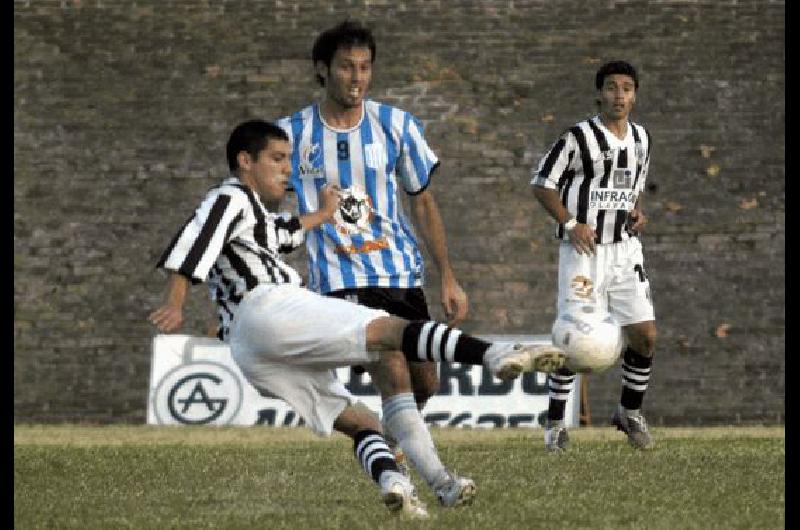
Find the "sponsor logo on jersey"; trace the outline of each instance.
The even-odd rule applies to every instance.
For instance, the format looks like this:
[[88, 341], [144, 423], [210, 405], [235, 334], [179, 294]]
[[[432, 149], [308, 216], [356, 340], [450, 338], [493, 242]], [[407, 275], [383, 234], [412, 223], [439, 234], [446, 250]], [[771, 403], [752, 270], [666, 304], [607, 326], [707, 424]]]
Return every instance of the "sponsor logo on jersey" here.
[[613, 160], [615, 155], [615, 149], [609, 149], [604, 151], [600, 151], [593, 161], [595, 162], [603, 160], [604, 161]]
[[385, 166], [387, 162], [387, 158], [385, 150], [385, 147], [379, 144], [369, 144], [364, 147], [365, 160], [368, 167], [375, 169], [379, 169]]
[[320, 145], [317, 143], [306, 145], [301, 147], [299, 170], [301, 178], [319, 178], [323, 176], [322, 165], [322, 153]]
[[615, 169], [613, 173], [612, 186], [616, 189], [626, 189], [630, 190], [632, 187], [632, 172], [628, 169]]
[[604, 188], [601, 188], [591, 191], [589, 201], [589, 208], [601, 210], [623, 210], [628, 211], [633, 209], [636, 199], [636, 195], [633, 190], [623, 190]]
[[364, 190], [357, 186], [353, 186], [350, 188], [344, 189], [339, 192], [340, 198], [340, 204], [338, 209], [334, 215], [334, 222], [336, 226], [336, 230], [343, 235], [351, 235], [360, 233], [367, 234], [371, 232], [370, 224], [373, 219], [373, 207], [371, 199]]
[[364, 241], [362, 244], [342, 245], [336, 247], [336, 252], [340, 254], [354, 254], [367, 253], [387, 249], [390, 247], [387, 237], [382, 237], [377, 239]]

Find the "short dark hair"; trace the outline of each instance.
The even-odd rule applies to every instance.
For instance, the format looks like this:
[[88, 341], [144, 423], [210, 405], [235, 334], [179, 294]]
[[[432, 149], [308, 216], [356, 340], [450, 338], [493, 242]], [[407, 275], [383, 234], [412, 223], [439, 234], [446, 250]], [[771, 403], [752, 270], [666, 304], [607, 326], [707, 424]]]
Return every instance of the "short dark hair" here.
[[638, 76], [635, 68], [630, 63], [623, 61], [611, 61], [600, 67], [596, 74], [595, 83], [596, 89], [600, 90], [604, 84], [605, 78], [610, 75], [618, 74], [630, 76], [633, 80], [635, 89], [638, 90], [639, 86]]
[[[371, 52], [371, 62], [375, 62], [376, 54], [376, 45], [371, 30], [363, 25], [358, 21], [348, 19], [329, 29], [320, 34], [315, 41], [312, 50], [312, 62], [315, 66], [321, 60], [329, 69], [333, 57], [339, 48], [348, 48], [358, 46], [368, 47]], [[314, 74], [321, 87], [325, 85], [325, 80], [319, 74]]]
[[239, 124], [235, 127], [230, 136], [226, 146], [226, 152], [228, 164], [232, 173], [239, 169], [238, 158], [238, 154], [243, 151], [247, 152], [255, 161], [259, 154], [267, 145], [270, 139], [289, 141], [289, 137], [283, 129], [272, 123], [267, 122], [263, 120], [250, 120]]

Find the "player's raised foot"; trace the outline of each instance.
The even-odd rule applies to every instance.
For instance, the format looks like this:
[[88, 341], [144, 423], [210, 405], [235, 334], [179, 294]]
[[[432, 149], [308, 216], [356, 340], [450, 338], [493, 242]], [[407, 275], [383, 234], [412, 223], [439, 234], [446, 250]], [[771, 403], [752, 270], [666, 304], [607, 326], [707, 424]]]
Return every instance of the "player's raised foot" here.
[[442, 484], [434, 488], [437, 498], [442, 506], [447, 507], [455, 507], [469, 505], [473, 503], [476, 492], [476, 487], [474, 481], [468, 478], [449, 473], [446, 481]]
[[635, 448], [645, 450], [652, 449], [654, 444], [644, 417], [638, 410], [634, 411], [618, 406], [618, 407], [612, 418], [612, 422], [618, 429], [626, 434], [628, 438], [628, 442]]
[[484, 355], [484, 362], [493, 374], [502, 380], [513, 380], [522, 373], [537, 371], [546, 373], [553, 372], [564, 366], [566, 358], [563, 350], [552, 345], [528, 345], [500, 343], [493, 343]]
[[398, 514], [409, 519], [428, 519], [429, 517], [426, 506], [416, 495], [415, 489], [409, 480], [398, 472], [384, 472], [381, 476], [380, 487], [382, 500], [390, 512]]
[[551, 423], [548, 419], [544, 432], [544, 436], [545, 448], [550, 452], [563, 452], [567, 450], [569, 443], [569, 438], [568, 433], [562, 422], [555, 422]]

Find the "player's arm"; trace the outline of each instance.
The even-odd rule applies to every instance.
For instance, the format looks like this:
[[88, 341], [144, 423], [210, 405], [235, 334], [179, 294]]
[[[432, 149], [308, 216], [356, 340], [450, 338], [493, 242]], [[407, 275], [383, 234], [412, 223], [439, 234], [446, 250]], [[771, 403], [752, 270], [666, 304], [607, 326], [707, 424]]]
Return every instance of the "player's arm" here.
[[183, 323], [183, 308], [190, 284], [189, 280], [181, 274], [175, 272], [171, 272], [168, 281], [166, 291], [165, 300], [163, 304], [149, 315], [148, 319], [152, 323], [162, 332], [172, 332], [178, 330]]
[[250, 205], [245, 195], [214, 192], [208, 195], [190, 218], [177, 233], [159, 260], [157, 267], [170, 272], [164, 303], [149, 315], [148, 319], [162, 332], [170, 332], [179, 329], [183, 322], [183, 308], [190, 285], [205, 281], [213, 264], [233, 231], [233, 225], [240, 219], [243, 205]]
[[449, 325], [455, 325], [464, 319], [468, 311], [468, 298], [458, 282], [452, 269], [449, 259], [446, 242], [445, 228], [437, 205], [433, 195], [428, 187], [420, 193], [411, 196], [412, 209], [418, 229], [431, 256], [440, 274], [442, 284], [441, 289], [442, 305]]
[[289, 253], [303, 244], [307, 231], [332, 220], [339, 203], [339, 188], [334, 186], [325, 186], [320, 191], [320, 208], [313, 212], [298, 216], [293, 216], [287, 213], [273, 217], [273, 224], [278, 245], [277, 250], [282, 253]]
[[558, 192], [559, 184], [559, 179], [568, 172], [578, 148], [573, 134], [568, 131], [561, 136], [553, 145], [541, 160], [533, 175], [532, 182], [534, 195], [538, 201], [555, 221], [564, 226], [570, 241], [578, 253], [590, 255], [594, 253], [596, 233], [588, 224], [578, 223], [576, 219], [572, 217], [567, 209], [562, 203]]
[[594, 253], [596, 232], [587, 224], [576, 222], [562, 203], [559, 194], [555, 189], [551, 189], [538, 185], [534, 185], [533, 190], [534, 195], [538, 201], [550, 215], [555, 220], [560, 224], [564, 225], [571, 243], [579, 254], [585, 254], [590, 255]]
[[633, 209], [628, 213], [628, 225], [630, 230], [636, 233], [642, 230], [647, 223], [648, 219], [643, 212], [643, 195], [645, 188], [645, 184], [649, 173], [650, 151], [650, 142], [652, 141], [649, 132], [647, 132], [648, 148], [646, 159], [643, 165], [640, 177], [640, 183], [638, 187], [639, 191], [636, 202]]
[[643, 211], [643, 201], [641, 195], [637, 199], [633, 209], [628, 213], [629, 221], [629, 229], [635, 232], [641, 231], [648, 222], [648, 219]]
[[340, 189], [336, 186], [326, 185], [320, 190], [319, 197], [321, 205], [319, 209], [299, 217], [300, 223], [304, 230], [309, 230], [315, 228], [320, 225], [333, 220], [333, 216], [339, 205], [340, 195], [339, 196]]

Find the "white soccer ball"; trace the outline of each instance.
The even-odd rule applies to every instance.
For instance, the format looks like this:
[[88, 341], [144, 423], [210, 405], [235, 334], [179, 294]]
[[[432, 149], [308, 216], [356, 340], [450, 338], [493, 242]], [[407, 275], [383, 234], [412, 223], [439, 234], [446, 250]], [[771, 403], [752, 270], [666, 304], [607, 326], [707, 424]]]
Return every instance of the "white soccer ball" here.
[[623, 344], [623, 335], [620, 325], [607, 311], [593, 305], [581, 304], [568, 307], [559, 314], [552, 328], [552, 339], [554, 344], [566, 352], [566, 368], [579, 373], [596, 373], [604, 371], [615, 364], [620, 355]]

